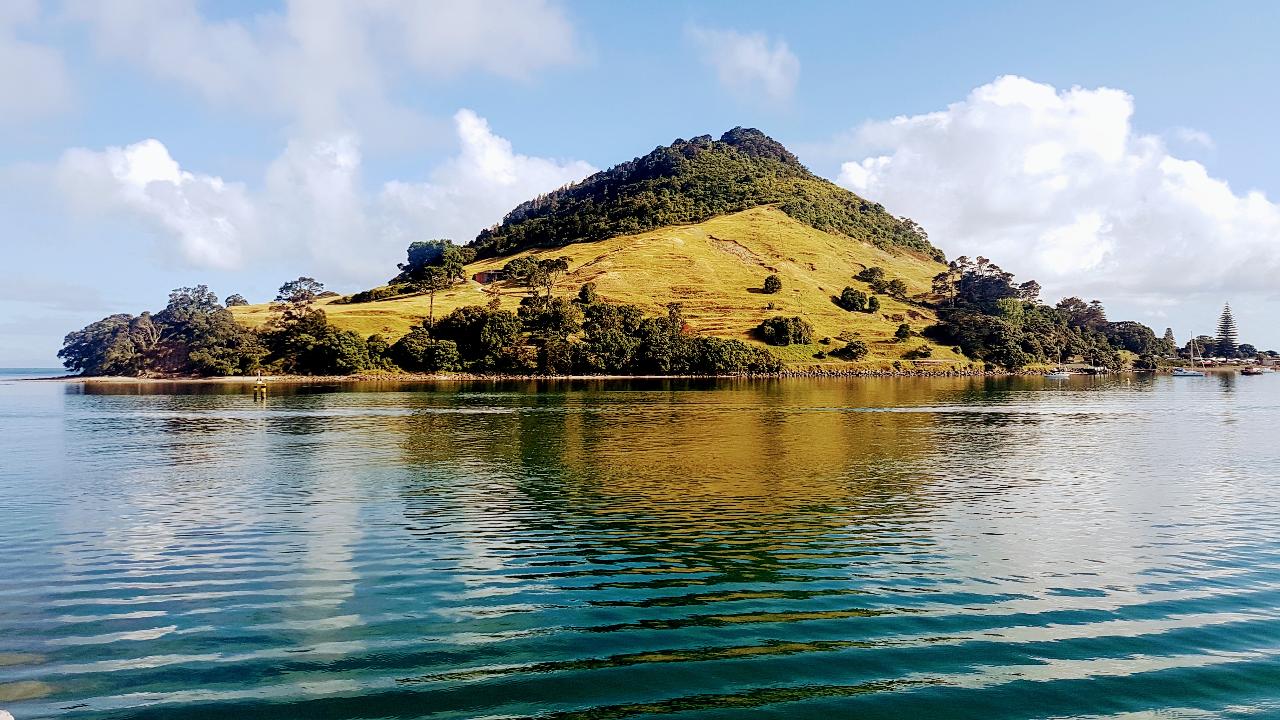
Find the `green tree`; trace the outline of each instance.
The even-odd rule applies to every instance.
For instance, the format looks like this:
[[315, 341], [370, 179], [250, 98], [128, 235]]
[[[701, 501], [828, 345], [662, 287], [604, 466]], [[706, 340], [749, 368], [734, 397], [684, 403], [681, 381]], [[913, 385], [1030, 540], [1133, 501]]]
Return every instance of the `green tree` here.
[[777, 316], [764, 320], [756, 329], [756, 333], [766, 344], [782, 346], [797, 344], [810, 344], [813, 340], [813, 328], [807, 321], [800, 317], [788, 317]]
[[285, 283], [280, 287], [274, 303], [286, 303], [292, 305], [307, 305], [315, 301], [324, 291], [324, 284], [312, 278], [304, 276]]
[[439, 320], [432, 329], [432, 333], [437, 339], [453, 341], [463, 362], [475, 369], [482, 371], [527, 372], [534, 368], [536, 359], [525, 343], [521, 319], [514, 313], [501, 310], [491, 310], [478, 306], [464, 306], [456, 309]]
[[870, 313], [876, 313], [880, 310], [881, 306], [879, 299], [875, 296], [870, 296], [867, 300], [865, 312]]
[[456, 345], [453, 341], [433, 339], [428, 328], [418, 326], [401, 338], [390, 348], [390, 355], [397, 365], [404, 369], [417, 372], [441, 372], [460, 370], [463, 364]]
[[776, 274], [770, 274], [765, 279], [763, 283], [763, 292], [770, 294], [774, 294], [778, 292], [782, 289], [782, 283], [780, 277]]
[[837, 305], [846, 310], [853, 312], [862, 312], [866, 310], [868, 299], [867, 294], [851, 287], [845, 287], [836, 301]]
[[369, 369], [371, 366], [366, 339], [353, 330], [342, 330], [329, 326], [312, 349], [307, 370], [312, 373], [345, 375]]
[[407, 262], [397, 265], [401, 272], [390, 282], [395, 283], [412, 283], [422, 280], [424, 275], [429, 268], [435, 268], [443, 272], [448, 278], [461, 279], [464, 275], [464, 266], [475, 259], [475, 251], [470, 248], [459, 247], [448, 239], [437, 239], [428, 241], [418, 241], [410, 244], [407, 250]]
[[895, 331], [895, 339], [899, 342], [903, 342], [910, 338], [912, 333], [911, 330], [910, 325], [906, 323], [901, 323]]
[[1219, 321], [1216, 342], [1216, 354], [1222, 357], [1231, 358], [1237, 357], [1238, 331], [1229, 303], [1225, 304]]
[[224, 304], [227, 308], [241, 306], [245, 306], [249, 304], [247, 300], [241, 294], [231, 294], [225, 299]]
[[584, 373], [626, 373], [634, 370], [640, 343], [638, 332], [644, 315], [636, 306], [599, 302], [584, 305], [584, 340], [577, 349], [576, 365]]
[[456, 279], [445, 268], [437, 267], [429, 267], [422, 272], [419, 280], [414, 284], [418, 292], [428, 294], [429, 298], [429, 312], [428, 325], [434, 324], [434, 299], [437, 292], [451, 287]]
[[128, 314], [115, 314], [102, 319], [66, 335], [58, 355], [67, 369], [86, 375], [137, 375], [145, 369], [145, 357], [137, 343], [131, 327], [135, 318]]

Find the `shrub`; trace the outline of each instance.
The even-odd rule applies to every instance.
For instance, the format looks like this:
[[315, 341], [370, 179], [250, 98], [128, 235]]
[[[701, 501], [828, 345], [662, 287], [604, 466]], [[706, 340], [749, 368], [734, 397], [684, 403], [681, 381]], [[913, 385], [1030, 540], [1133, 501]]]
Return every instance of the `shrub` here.
[[397, 297], [415, 292], [414, 286], [408, 284], [397, 283], [356, 293], [334, 302], [338, 304], [357, 304], [378, 301]]
[[763, 285], [763, 290], [765, 293], [772, 294], [779, 292], [782, 288], [782, 282], [778, 275], [772, 274], [765, 278]]
[[882, 282], [885, 277], [885, 272], [882, 267], [874, 266], [863, 269], [854, 278], [874, 286]]
[[869, 351], [865, 342], [856, 339], [848, 342], [841, 348], [830, 351], [831, 355], [845, 360], [852, 361], [860, 360], [867, 355]]
[[756, 329], [756, 334], [765, 342], [771, 345], [784, 346], [794, 344], [807, 344], [812, 342], [813, 329], [810, 323], [800, 317], [787, 317], [777, 316], [765, 320]]
[[858, 312], [865, 311], [868, 300], [868, 296], [863, 292], [850, 287], [845, 287], [836, 302], [839, 307], [852, 312]]
[[881, 305], [879, 299], [874, 296], [868, 298], [865, 312], [870, 313], [877, 313], [880, 309]]
[[933, 351], [931, 346], [927, 345], [923, 345], [904, 353], [904, 358], [909, 359], [921, 359], [931, 357]]
[[895, 332], [895, 338], [898, 342], [902, 342], [910, 338], [912, 334], [910, 325], [906, 323], [900, 324]]

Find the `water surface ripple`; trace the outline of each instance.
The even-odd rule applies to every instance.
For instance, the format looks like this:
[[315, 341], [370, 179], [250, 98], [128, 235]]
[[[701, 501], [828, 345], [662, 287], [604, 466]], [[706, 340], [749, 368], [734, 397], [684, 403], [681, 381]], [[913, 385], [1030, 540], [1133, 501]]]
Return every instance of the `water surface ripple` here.
[[0, 381], [0, 707], [29, 718], [816, 718], [1280, 718], [1280, 464], [1280, 374], [1253, 378], [974, 379], [582, 382], [280, 388], [263, 404], [238, 388], [210, 386], [104, 387]]

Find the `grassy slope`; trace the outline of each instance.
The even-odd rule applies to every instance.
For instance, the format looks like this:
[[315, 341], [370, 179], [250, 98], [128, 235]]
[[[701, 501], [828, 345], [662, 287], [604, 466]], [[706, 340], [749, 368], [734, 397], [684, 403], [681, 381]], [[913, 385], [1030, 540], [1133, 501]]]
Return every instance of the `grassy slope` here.
[[[661, 313], [668, 302], [682, 302], [690, 325], [699, 333], [749, 340], [749, 331], [763, 319], [775, 315], [801, 315], [814, 325], [816, 339], [853, 331], [870, 346], [871, 354], [857, 365], [872, 368], [887, 367], [905, 351], [924, 343], [919, 337], [897, 344], [892, 337], [900, 321], [890, 316], [899, 315], [917, 331], [935, 320], [932, 312], [882, 296], [880, 314], [851, 313], [836, 307], [830, 299], [846, 286], [870, 290], [852, 276], [869, 264], [884, 267], [890, 277], [901, 277], [915, 294], [929, 292], [932, 277], [944, 267], [934, 261], [907, 254], [890, 254], [875, 247], [816, 230], [771, 207], [761, 207], [691, 225], [671, 227], [599, 241], [519, 253], [544, 257], [569, 256], [571, 271], [556, 290], [558, 294], [573, 295], [584, 282], [596, 282], [600, 295], [610, 301], [639, 305], [649, 314]], [[332, 323], [367, 335], [379, 332], [392, 341], [428, 315], [428, 298], [421, 295], [361, 304], [324, 306]], [[486, 304], [495, 292], [502, 294], [502, 307], [514, 311], [524, 291], [500, 284], [484, 287], [472, 281], [435, 296], [436, 317], [464, 304]], [[836, 360], [813, 360], [813, 352], [842, 345], [838, 339], [831, 344], [770, 348], [791, 365], [849, 368], [851, 364]], [[936, 348], [930, 362], [918, 363], [920, 367], [968, 366], [968, 362], [949, 348]], [[265, 304], [234, 308], [237, 318], [251, 326], [265, 322], [269, 309]], [[479, 271], [500, 268], [515, 255], [478, 261], [467, 267], [468, 277]], [[782, 278], [783, 290], [772, 296], [757, 291], [766, 275], [774, 271]]]

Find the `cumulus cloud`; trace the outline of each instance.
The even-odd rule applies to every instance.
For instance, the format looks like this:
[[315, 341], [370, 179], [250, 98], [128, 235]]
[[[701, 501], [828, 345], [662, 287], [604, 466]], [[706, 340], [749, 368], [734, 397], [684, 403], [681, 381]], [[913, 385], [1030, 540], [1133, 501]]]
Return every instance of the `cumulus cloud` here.
[[477, 114], [463, 109], [454, 116], [459, 152], [429, 173], [427, 183], [389, 182], [371, 194], [362, 187], [360, 146], [353, 135], [341, 135], [319, 141], [292, 141], [267, 169], [259, 190], [251, 191], [244, 184], [184, 169], [157, 139], [100, 151], [73, 149], [63, 154], [55, 173], [60, 187], [81, 213], [122, 213], [148, 223], [191, 267], [229, 269], [252, 262], [284, 260], [339, 281], [366, 283], [382, 280], [401, 257], [407, 241], [446, 236], [464, 242], [498, 220], [515, 204], [595, 172], [589, 164], [520, 155]]
[[710, 29], [697, 26], [689, 26], [686, 31], [687, 36], [698, 48], [705, 62], [714, 69], [721, 84], [731, 91], [745, 97], [760, 97], [774, 101], [786, 101], [792, 96], [800, 74], [800, 63], [783, 39], [770, 40], [764, 33], [744, 33], [733, 30]]
[[35, 0], [9, 0], [0, 4], [0, 123], [16, 123], [29, 121], [67, 107], [71, 100], [71, 85], [61, 53], [53, 48], [23, 39], [21, 29], [39, 21], [41, 13], [40, 7]]
[[400, 119], [400, 128], [418, 121], [413, 112], [390, 101], [390, 86], [408, 72], [433, 77], [449, 77], [473, 70], [522, 79], [541, 69], [574, 61], [578, 55], [573, 27], [561, 9], [542, 0], [478, 0], [461, 4], [439, 0], [382, 0], [361, 3], [315, 0], [289, 2], [283, 12], [257, 14], [251, 19], [214, 20], [203, 15], [194, 0], [120, 0], [108, 4], [90, 0], [72, 0], [68, 16], [87, 25], [98, 53], [107, 58], [121, 59], [195, 91], [210, 102], [275, 113], [295, 121], [297, 135], [313, 137], [357, 126], [386, 125], [388, 117]]
[[58, 164], [56, 175], [59, 185], [75, 205], [83, 211], [116, 211], [137, 216], [163, 234], [174, 237], [179, 257], [194, 266], [227, 269], [238, 266], [243, 259], [245, 242], [257, 235], [257, 211], [243, 185], [225, 182], [219, 177], [200, 175], [183, 170], [159, 140], [149, 139], [124, 147], [110, 147], [100, 152], [81, 149], [66, 150]]
[[1237, 192], [1199, 163], [1175, 157], [1160, 137], [1134, 132], [1132, 96], [1110, 88], [1060, 90], [1019, 77], [1005, 76], [972, 91], [968, 97], [938, 112], [865, 123], [844, 139], [845, 158], [838, 182], [924, 224], [935, 242], [951, 254], [986, 255], [1021, 276], [1040, 279], [1049, 295], [1071, 293], [1128, 301], [1156, 312], [1174, 300], [1195, 293], [1274, 296], [1280, 265], [1280, 207], [1259, 192]]
[[596, 169], [583, 161], [561, 161], [517, 154], [509, 141], [493, 133], [486, 120], [466, 108], [457, 112], [454, 119], [460, 144], [458, 155], [434, 170], [426, 183], [389, 182], [385, 185], [380, 200], [386, 233], [403, 241], [414, 238], [429, 226], [441, 236], [469, 240], [481, 229], [500, 220], [505, 212], [527, 199], [592, 174]]

